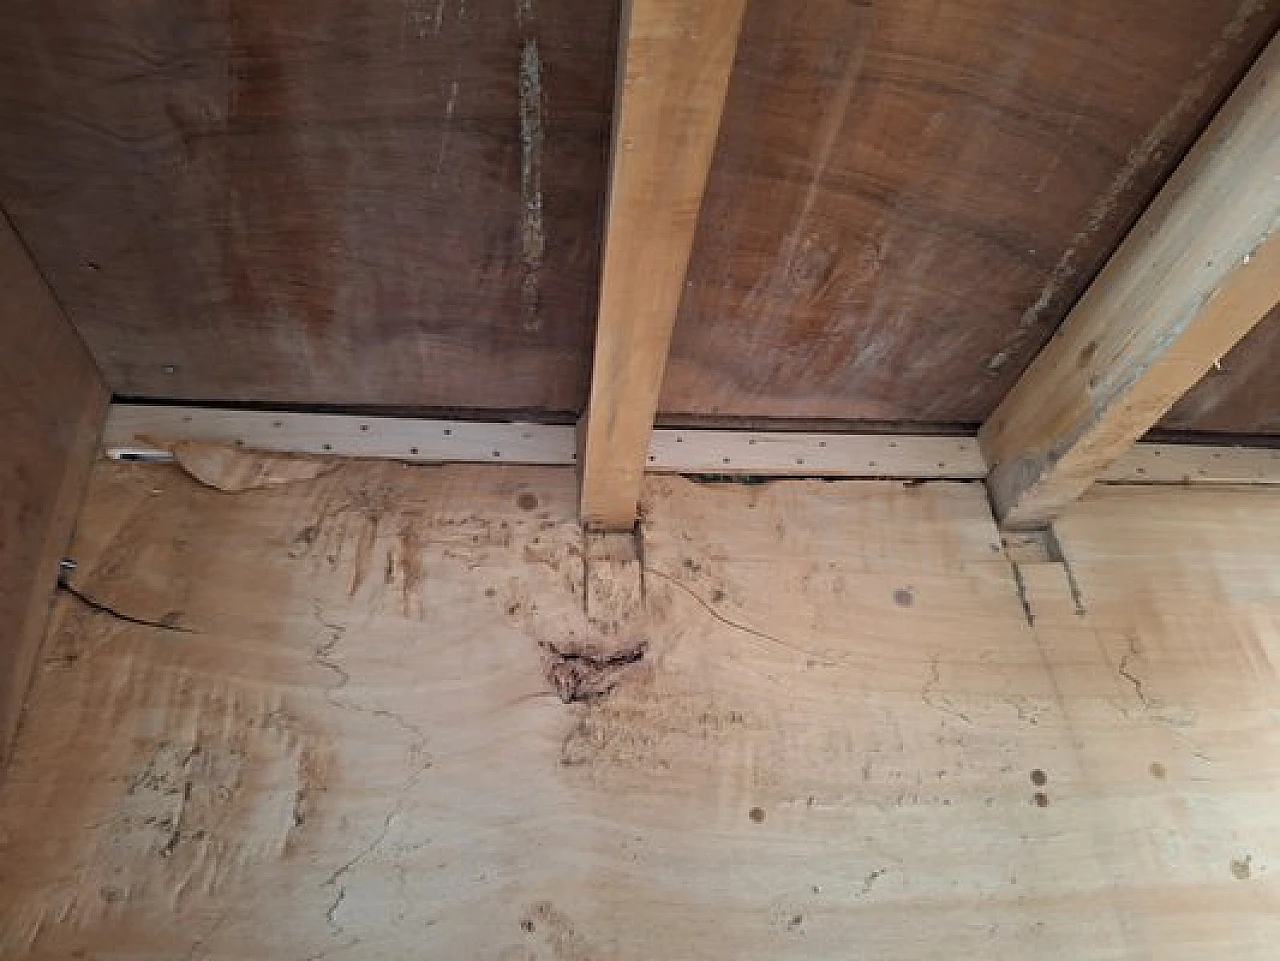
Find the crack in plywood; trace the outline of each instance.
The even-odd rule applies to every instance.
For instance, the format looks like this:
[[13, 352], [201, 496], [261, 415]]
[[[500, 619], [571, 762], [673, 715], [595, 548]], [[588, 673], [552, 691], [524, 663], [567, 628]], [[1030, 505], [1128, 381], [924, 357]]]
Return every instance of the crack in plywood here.
[[337, 919], [337, 913], [347, 895], [347, 885], [342, 881], [382, 845], [393, 826], [407, 808], [409, 795], [433, 765], [431, 759], [422, 757], [428, 739], [421, 727], [408, 721], [402, 714], [382, 708], [370, 708], [336, 695], [350, 684], [351, 674], [334, 659], [333, 654], [347, 633], [347, 626], [326, 619], [319, 601], [314, 601], [314, 617], [329, 633], [328, 638], [313, 650], [313, 662], [333, 673], [335, 681], [325, 689], [323, 695], [326, 702], [339, 709], [387, 720], [412, 737], [409, 749], [413, 769], [401, 786], [392, 807], [388, 810], [378, 831], [358, 852], [333, 871], [323, 883], [321, 887], [336, 887], [336, 892], [325, 912], [326, 922], [334, 937], [342, 934], [345, 929]]

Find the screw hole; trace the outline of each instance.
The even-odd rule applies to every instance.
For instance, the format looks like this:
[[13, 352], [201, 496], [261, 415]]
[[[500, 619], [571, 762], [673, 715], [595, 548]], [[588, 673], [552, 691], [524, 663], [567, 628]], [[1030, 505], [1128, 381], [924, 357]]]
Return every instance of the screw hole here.
[[326, 451], [331, 451], [333, 446], [329, 443], [323, 443], [322, 448]]
[[419, 452], [419, 448], [415, 447], [410, 447], [410, 455], [417, 455]]

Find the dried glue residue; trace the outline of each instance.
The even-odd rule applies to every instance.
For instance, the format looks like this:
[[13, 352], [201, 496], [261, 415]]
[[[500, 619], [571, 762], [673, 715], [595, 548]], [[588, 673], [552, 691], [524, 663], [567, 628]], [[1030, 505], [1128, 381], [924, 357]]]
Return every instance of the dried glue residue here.
[[[526, 332], [539, 328], [540, 276], [545, 245], [541, 175], [544, 136], [540, 55], [536, 38], [528, 38], [524, 41], [519, 70], [519, 95], [521, 151], [521, 190], [522, 204], [520, 234], [522, 274], [520, 291], [522, 322]], [[520, 19], [524, 20], [525, 10], [519, 6]]]

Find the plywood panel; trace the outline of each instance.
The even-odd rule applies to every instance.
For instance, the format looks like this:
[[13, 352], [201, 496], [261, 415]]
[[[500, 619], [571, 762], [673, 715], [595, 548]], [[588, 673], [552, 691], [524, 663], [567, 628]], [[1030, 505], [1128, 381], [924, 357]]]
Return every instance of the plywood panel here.
[[44, 632], [59, 561], [70, 536], [106, 412], [108, 396], [87, 351], [75, 335], [5, 217], [0, 212], [0, 778]]
[[0, 192], [116, 392], [141, 397], [578, 411], [586, 398], [615, 45], [615, 4], [593, 0], [409, 0], [398, 2], [207, 0], [186, 4], [93, 0], [80, 4], [9, 3], [0, 47]]
[[[171, 466], [99, 465], [75, 545], [80, 590], [119, 611], [165, 624], [149, 629], [62, 599], [10, 778], [0, 794], [0, 949], [7, 959], [128, 956], [571, 959], [994, 958], [1271, 961], [1280, 932], [1278, 683], [1273, 671], [1280, 606], [1275, 537], [1280, 497], [1265, 493], [1096, 491], [1059, 531], [1066, 563], [1005, 557], [979, 484], [782, 481], [748, 487], [651, 478], [645, 494], [645, 613], [606, 627], [588, 619], [571, 469], [352, 463], [315, 480], [232, 495], [202, 487]], [[557, 678], [592, 671], [599, 695], [566, 702]], [[623, 650], [644, 654], [624, 664], [607, 658]]]
[[1157, 426], [1163, 430], [1266, 435], [1280, 435], [1280, 377], [1276, 374], [1280, 365], [1280, 307], [1273, 310], [1190, 391], [1169, 412]]
[[986, 0], [781, 4], [750, 2], [661, 405], [666, 413], [978, 423], [984, 420], [1048, 336], [1280, 21], [1277, 2], [1045, 3], [1038, 0]]

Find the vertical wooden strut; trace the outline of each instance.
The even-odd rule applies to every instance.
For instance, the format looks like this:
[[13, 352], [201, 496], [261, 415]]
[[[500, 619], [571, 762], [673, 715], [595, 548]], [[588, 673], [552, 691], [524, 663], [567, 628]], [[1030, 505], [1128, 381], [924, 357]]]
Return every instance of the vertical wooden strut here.
[[1280, 300], [1280, 38], [1272, 41], [1059, 329], [983, 427], [978, 437], [990, 470], [988, 483], [998, 519], [1007, 527], [1035, 527], [1047, 523], [1076, 498], [1145, 432]]
[[627, 530], [635, 523], [645, 459], [667, 357], [740, 30], [745, 0], [629, 0], [624, 6], [620, 37], [618, 85], [615, 99], [610, 188], [592, 384], [583, 430], [581, 512], [584, 523], [594, 530]]

